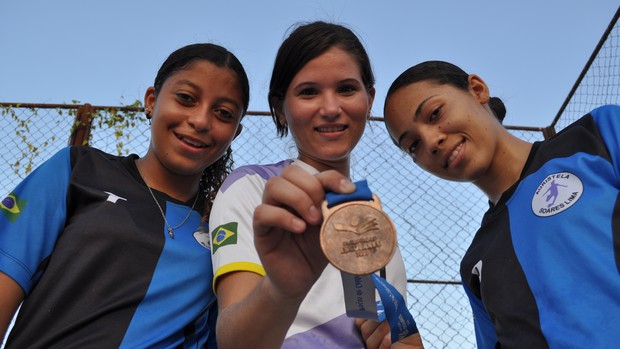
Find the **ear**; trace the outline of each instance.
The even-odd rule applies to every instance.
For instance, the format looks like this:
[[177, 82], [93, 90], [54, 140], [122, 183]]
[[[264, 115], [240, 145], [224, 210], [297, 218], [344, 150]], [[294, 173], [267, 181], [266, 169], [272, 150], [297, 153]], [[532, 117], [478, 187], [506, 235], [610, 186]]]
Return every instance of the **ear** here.
[[282, 111], [282, 107], [283, 101], [277, 97], [273, 96], [269, 99], [269, 103], [271, 107], [272, 107], [279, 124], [283, 126], [287, 125], [286, 124], [286, 119], [283, 112]]
[[242, 131], [243, 127], [244, 126], [240, 123], [237, 128], [237, 130], [233, 139], [233, 140], [237, 138]]
[[281, 109], [282, 108], [276, 108], [274, 110], [276, 114], [279, 124], [283, 126], [286, 126], [287, 124], [286, 118], [284, 114]]
[[369, 97], [369, 101], [368, 114], [367, 118], [370, 119], [371, 113], [372, 108], [375, 96], [376, 91], [374, 87], [372, 87], [368, 92]]
[[146, 90], [144, 98], [144, 107], [147, 108], [153, 113], [154, 111], [155, 99], [156, 101], [155, 91], [154, 87], [151, 86]]
[[487, 85], [482, 78], [474, 74], [470, 74], [468, 77], [469, 89], [476, 99], [480, 104], [485, 104], [489, 102], [490, 97], [490, 93], [489, 89]]

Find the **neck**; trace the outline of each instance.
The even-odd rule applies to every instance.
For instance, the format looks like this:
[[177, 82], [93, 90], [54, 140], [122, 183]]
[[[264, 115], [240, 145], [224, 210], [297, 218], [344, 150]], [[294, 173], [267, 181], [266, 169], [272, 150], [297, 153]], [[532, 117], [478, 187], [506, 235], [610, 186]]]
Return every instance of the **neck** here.
[[347, 177], [348, 179], [350, 176], [350, 162], [348, 156], [346, 159], [337, 161], [329, 161], [317, 160], [313, 159], [303, 156], [299, 156], [298, 159], [313, 167], [320, 172], [330, 170], [334, 170]]
[[153, 189], [160, 191], [178, 200], [186, 202], [195, 197], [199, 188], [199, 182], [201, 174], [193, 175], [181, 175], [173, 173], [165, 168], [154, 156], [148, 154], [143, 158], [136, 160], [136, 165], [141, 176], [146, 185]]
[[473, 183], [482, 190], [494, 205], [498, 202], [502, 194], [518, 181], [525, 165], [532, 147], [532, 143], [527, 142], [511, 135], [506, 137], [506, 141], [501, 143], [496, 150], [496, 154], [490, 167], [485, 174], [478, 180]]

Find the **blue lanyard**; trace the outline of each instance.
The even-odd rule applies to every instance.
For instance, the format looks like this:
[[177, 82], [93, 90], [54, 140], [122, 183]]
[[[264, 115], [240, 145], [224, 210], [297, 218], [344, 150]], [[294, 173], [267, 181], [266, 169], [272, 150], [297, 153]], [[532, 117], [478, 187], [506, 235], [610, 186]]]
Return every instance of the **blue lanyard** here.
[[[402, 339], [418, 332], [417, 327], [412, 315], [407, 308], [403, 297], [398, 290], [385, 279], [373, 273], [371, 276], [374, 286], [378, 292], [381, 300], [378, 309], [383, 308], [385, 319], [388, 321], [391, 331], [392, 344]], [[339, 194], [331, 192], [326, 194], [327, 206], [330, 208], [336, 205], [352, 201], [368, 201], [372, 200], [372, 193], [366, 180], [355, 182], [356, 189], [353, 193], [347, 194]], [[379, 321], [384, 320], [380, 312]]]

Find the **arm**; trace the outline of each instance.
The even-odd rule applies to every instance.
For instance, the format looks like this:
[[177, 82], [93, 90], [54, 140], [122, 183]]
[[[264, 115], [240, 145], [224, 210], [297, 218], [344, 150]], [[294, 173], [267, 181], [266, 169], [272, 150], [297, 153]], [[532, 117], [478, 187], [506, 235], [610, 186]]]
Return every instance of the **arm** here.
[[0, 338], [4, 338], [6, 335], [8, 327], [17, 309], [24, 297], [24, 294], [20, 286], [11, 278], [2, 272], [0, 272], [0, 290], [3, 290], [0, 293]]
[[71, 169], [69, 148], [65, 148], [46, 161], [26, 177], [0, 204], [0, 252], [0, 310], [0, 334], [4, 337], [11, 321], [19, 306], [34, 283], [38, 282], [38, 276], [34, 275], [42, 260], [49, 256], [55, 245], [57, 236], [61, 232], [65, 221], [66, 203], [66, 190]]
[[[261, 203], [255, 210], [253, 219], [254, 243], [266, 273], [265, 277], [249, 272], [236, 272], [221, 278], [217, 285], [218, 303], [220, 307], [217, 335], [220, 348], [238, 348], [242, 347], [265, 348], [280, 348], [304, 298], [327, 264], [319, 244], [319, 226], [322, 219], [319, 207], [325, 195], [325, 188], [337, 191], [352, 191], [353, 186], [348, 180], [341, 182], [344, 177], [332, 171], [319, 174], [314, 176], [295, 166], [290, 166], [283, 170], [280, 176], [273, 177], [267, 182]], [[261, 321], [255, 321], [259, 315]]]
[[223, 277], [217, 285], [217, 296], [220, 312], [217, 324], [217, 333], [218, 345], [219, 349], [248, 347], [257, 348], [280, 348], [287, 332], [294, 319], [303, 298], [297, 301], [292, 300], [288, 303], [280, 302], [270, 294], [268, 277], [262, 277], [257, 274], [249, 272], [235, 272]]

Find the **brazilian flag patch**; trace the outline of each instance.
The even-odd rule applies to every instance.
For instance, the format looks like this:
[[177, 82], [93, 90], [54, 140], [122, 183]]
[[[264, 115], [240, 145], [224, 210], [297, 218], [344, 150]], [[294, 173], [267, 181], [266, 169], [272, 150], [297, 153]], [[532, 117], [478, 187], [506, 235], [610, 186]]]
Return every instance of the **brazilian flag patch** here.
[[219, 226], [212, 231], [212, 245], [213, 253], [215, 253], [219, 247], [223, 246], [237, 243], [237, 234], [238, 222], [232, 222], [225, 224]]
[[7, 218], [10, 222], [14, 222], [17, 220], [26, 204], [27, 201], [19, 199], [14, 193], [10, 193], [9, 195], [0, 202], [0, 210]]

